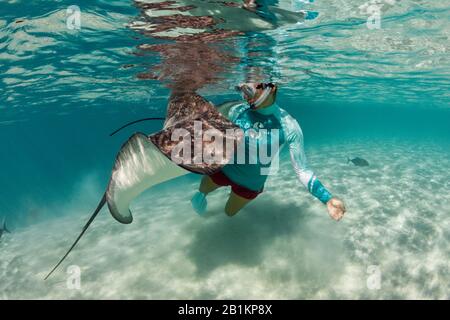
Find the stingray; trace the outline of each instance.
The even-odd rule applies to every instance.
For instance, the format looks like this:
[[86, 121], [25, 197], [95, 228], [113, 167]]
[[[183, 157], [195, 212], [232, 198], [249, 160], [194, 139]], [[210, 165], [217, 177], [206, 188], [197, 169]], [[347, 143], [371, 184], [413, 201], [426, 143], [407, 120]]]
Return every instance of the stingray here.
[[347, 163], [351, 162], [356, 166], [364, 167], [365, 166], [369, 166], [369, 162], [368, 161], [364, 159], [359, 157], [352, 158], [354, 159], [347, 158]]
[[[45, 280], [57, 269], [75, 247], [103, 207], [107, 206], [112, 216], [120, 223], [129, 224], [134, 220], [129, 207], [131, 202], [140, 194], [149, 188], [158, 184], [187, 174], [191, 172], [210, 175], [218, 171], [232, 159], [236, 147], [243, 137], [239, 128], [226, 118], [209, 102], [202, 97], [194, 93], [183, 93], [170, 98], [163, 129], [156, 133], [149, 135], [139, 132], [132, 135], [122, 146], [115, 159], [109, 182], [105, 191], [97, 207], [70, 248], [45, 278]], [[197, 121], [203, 126], [200, 135], [204, 155], [205, 150], [215, 153], [214, 159], [220, 159], [213, 162], [204, 160], [198, 161], [198, 153], [190, 152], [190, 161], [179, 163], [172, 161], [172, 153], [180, 142], [172, 138], [177, 129], [182, 129], [185, 134], [183, 138], [191, 139], [190, 146], [194, 146], [194, 140], [199, 135], [194, 130]], [[216, 148], [216, 139], [234, 148]], [[216, 131], [215, 140], [207, 136], [206, 131], [211, 129]]]

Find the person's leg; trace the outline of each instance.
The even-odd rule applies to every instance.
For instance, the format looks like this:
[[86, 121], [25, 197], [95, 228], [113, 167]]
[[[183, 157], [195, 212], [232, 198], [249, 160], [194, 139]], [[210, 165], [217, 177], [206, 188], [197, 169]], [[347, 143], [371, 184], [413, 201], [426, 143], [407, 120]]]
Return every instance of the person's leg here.
[[206, 175], [202, 177], [201, 184], [200, 183], [199, 190], [200, 192], [205, 194], [206, 195], [211, 192], [215, 190], [221, 186], [217, 184], [208, 176]]
[[247, 199], [238, 195], [232, 191], [226, 204], [225, 208], [225, 212], [229, 217], [233, 216], [238, 212], [246, 205], [254, 199]]
[[192, 205], [194, 209], [197, 213], [201, 215], [205, 213], [207, 208], [207, 202], [206, 195], [220, 187], [220, 185], [216, 184], [210, 177], [205, 175], [202, 179], [202, 180], [199, 187], [199, 191], [195, 194], [191, 200]]

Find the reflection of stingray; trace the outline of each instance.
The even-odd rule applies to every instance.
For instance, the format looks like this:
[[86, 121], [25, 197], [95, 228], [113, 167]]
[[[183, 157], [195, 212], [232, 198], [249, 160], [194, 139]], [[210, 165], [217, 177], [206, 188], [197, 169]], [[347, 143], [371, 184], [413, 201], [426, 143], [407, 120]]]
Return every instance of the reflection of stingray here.
[[193, 92], [199, 90], [207, 85], [222, 83], [225, 73], [235, 69], [240, 60], [231, 42], [228, 47], [223, 43], [212, 42], [212, 37], [209, 43], [195, 42], [188, 42], [178, 41], [171, 43], [148, 45], [150, 44], [143, 44], [138, 47], [140, 53], [157, 52], [161, 57], [161, 63], [152, 65], [149, 70], [138, 74], [137, 77], [141, 79], [157, 79], [162, 82], [173, 91], [183, 90], [189, 92]]
[[[168, 108], [166, 120], [163, 130], [149, 136], [139, 133], [133, 135], [122, 147], [118, 153], [107, 189], [99, 204], [73, 245], [48, 275], [45, 279], [49, 277], [64, 260], [79, 241], [102, 208], [106, 203], [114, 218], [122, 223], [131, 223], [133, 219], [129, 207], [132, 200], [145, 190], [155, 185], [182, 175], [192, 172], [203, 174], [211, 174], [223, 167], [233, 157], [233, 150], [227, 150], [222, 143], [235, 147], [242, 137], [237, 127], [219, 113], [213, 105], [197, 94], [191, 93], [172, 97]], [[180, 140], [172, 141], [172, 135], [177, 129], [184, 130], [183, 139], [188, 139], [192, 147], [195, 139], [199, 139], [202, 150], [200, 161], [197, 153], [190, 152], [190, 161], [184, 162], [178, 166], [170, 158], [172, 153], [179, 144]], [[214, 163], [209, 163], [202, 156], [208, 154], [214, 153]], [[194, 132], [194, 125], [197, 121], [203, 125], [199, 136], [198, 131]], [[214, 129], [215, 139], [211, 140], [206, 130]], [[218, 147], [216, 140], [221, 141], [222, 147]], [[229, 133], [226, 129], [232, 129]]]
[[[279, 1], [258, 1], [256, 6], [251, 8], [243, 6], [244, 1], [219, 1], [185, 0], [164, 1], [158, 0], [136, 0], [135, 5], [140, 11], [139, 17], [129, 24], [130, 28], [152, 38], [177, 40], [173, 42], [144, 43], [138, 46], [138, 55], [146, 55], [150, 52], [158, 52], [162, 59], [161, 63], [152, 65], [148, 71], [137, 74], [138, 79], [156, 79], [162, 81], [172, 90], [183, 87], [189, 91], [197, 91], [207, 85], [220, 83], [222, 85], [227, 78], [225, 73], [231, 73], [234, 79], [239, 72], [237, 66], [241, 62], [249, 62], [244, 66], [246, 73], [246, 81], [274, 81], [266, 78], [265, 74], [274, 74], [274, 59], [271, 52], [276, 41], [269, 36], [259, 32], [266, 30], [272, 30], [283, 25], [293, 24], [304, 21], [306, 13], [288, 11], [284, 2], [284, 8], [273, 6]], [[242, 57], [244, 46], [250, 51], [247, 56]], [[251, 31], [253, 36], [247, 37], [237, 37]], [[252, 52], [258, 55], [252, 57]], [[267, 68], [273, 69], [267, 72]]]
[[274, 29], [282, 25], [293, 24], [304, 21], [306, 12], [294, 12], [281, 7], [264, 4], [252, 9], [244, 7], [242, 1], [220, 1], [186, 0], [165, 1], [159, 0], [136, 0], [135, 4], [141, 11], [140, 19], [129, 24], [132, 29], [151, 34], [154, 37], [191, 41], [204, 35], [216, 35], [217, 33], [233, 31], [240, 32], [254, 32]]

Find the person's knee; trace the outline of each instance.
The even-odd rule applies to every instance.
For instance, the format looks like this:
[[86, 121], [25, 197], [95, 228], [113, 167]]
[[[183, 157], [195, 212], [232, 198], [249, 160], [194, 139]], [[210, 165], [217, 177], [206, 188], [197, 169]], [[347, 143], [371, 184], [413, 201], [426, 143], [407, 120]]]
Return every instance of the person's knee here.
[[209, 189], [207, 185], [203, 183], [203, 180], [199, 187], [199, 192], [206, 194], [210, 193], [209, 192]]
[[238, 214], [239, 210], [237, 210], [231, 209], [227, 207], [225, 207], [225, 214], [231, 218], [232, 217], [236, 215], [237, 212]]
[[240, 209], [233, 208], [230, 206], [226, 205], [224, 210], [226, 215], [230, 217], [232, 217], [238, 213]]
[[219, 186], [214, 183], [210, 177], [205, 175], [202, 179], [199, 187], [199, 191], [205, 194], [207, 194], [212, 191], [218, 188]]
[[251, 199], [247, 199], [240, 196], [232, 192], [225, 206], [225, 213], [230, 217], [234, 216], [235, 215], [244, 207], [251, 201]]

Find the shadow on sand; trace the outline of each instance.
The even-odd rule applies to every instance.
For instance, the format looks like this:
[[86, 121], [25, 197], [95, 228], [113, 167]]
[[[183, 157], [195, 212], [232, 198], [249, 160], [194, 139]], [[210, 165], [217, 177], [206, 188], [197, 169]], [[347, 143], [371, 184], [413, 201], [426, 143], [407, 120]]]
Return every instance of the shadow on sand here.
[[260, 199], [244, 208], [238, 215], [231, 218], [226, 217], [223, 212], [211, 212], [210, 222], [197, 232], [187, 255], [196, 266], [198, 277], [205, 276], [217, 268], [227, 264], [241, 265], [248, 267], [255, 266], [261, 263], [265, 249], [277, 238], [290, 235], [294, 232], [302, 232], [302, 228], [307, 228], [308, 204], [297, 205], [292, 203], [286, 204], [275, 204], [269, 199]]

